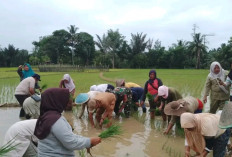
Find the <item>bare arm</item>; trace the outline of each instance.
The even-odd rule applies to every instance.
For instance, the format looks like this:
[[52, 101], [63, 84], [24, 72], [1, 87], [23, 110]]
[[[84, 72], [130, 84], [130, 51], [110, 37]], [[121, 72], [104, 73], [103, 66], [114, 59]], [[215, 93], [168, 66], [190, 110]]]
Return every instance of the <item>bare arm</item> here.
[[89, 111], [89, 116], [88, 114], [90, 122], [93, 128], [94, 127], [95, 127], [93, 119], [93, 113], [90, 113]]
[[85, 103], [83, 104], [82, 105], [82, 109], [80, 114], [79, 117], [80, 119], [82, 117], [85, 109], [86, 103]]
[[35, 93], [35, 89], [33, 88], [29, 88], [29, 91], [30, 95], [36, 94]]

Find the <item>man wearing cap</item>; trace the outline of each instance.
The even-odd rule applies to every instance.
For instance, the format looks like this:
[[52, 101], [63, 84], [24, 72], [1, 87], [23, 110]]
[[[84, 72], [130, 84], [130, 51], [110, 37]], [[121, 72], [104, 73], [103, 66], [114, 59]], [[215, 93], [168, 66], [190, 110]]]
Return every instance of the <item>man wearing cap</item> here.
[[164, 134], [168, 134], [170, 130], [171, 130], [174, 125], [181, 114], [185, 112], [196, 113], [201, 113], [203, 108], [203, 103], [198, 99], [191, 96], [188, 96], [182, 99], [176, 100], [178, 101], [173, 101], [167, 104], [164, 109], [164, 113], [167, 115], [171, 116], [171, 119], [169, 123], [168, 127], [164, 132]]
[[[35, 92], [35, 83], [38, 83], [36, 82], [41, 81], [40, 79], [40, 75], [36, 74], [35, 74], [30, 77], [26, 78], [19, 83], [19, 84], [16, 88], [15, 92], [15, 96], [20, 105], [23, 106], [23, 103], [26, 98], [34, 94]], [[25, 116], [25, 112], [22, 107], [20, 113], [20, 117], [24, 117]]]

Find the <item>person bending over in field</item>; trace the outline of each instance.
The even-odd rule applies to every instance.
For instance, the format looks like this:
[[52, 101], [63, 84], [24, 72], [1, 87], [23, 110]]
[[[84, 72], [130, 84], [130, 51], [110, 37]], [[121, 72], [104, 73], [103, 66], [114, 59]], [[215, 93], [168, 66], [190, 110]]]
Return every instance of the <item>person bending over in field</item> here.
[[195, 113], [201, 113], [203, 108], [203, 103], [198, 99], [191, 96], [188, 96], [182, 99], [176, 100], [178, 101], [173, 101], [165, 105], [164, 112], [166, 115], [171, 116], [171, 119], [169, 123], [168, 127], [164, 132], [164, 134], [168, 134], [169, 132], [172, 128], [176, 122], [179, 123], [180, 117], [181, 114], [186, 112]]
[[[122, 87], [116, 87], [112, 92], [115, 96], [116, 97], [116, 101], [114, 109], [115, 114], [118, 116], [119, 116], [119, 115], [122, 111], [124, 108], [124, 113], [127, 118], [129, 118], [131, 110], [132, 104], [132, 92], [130, 88]], [[122, 101], [122, 105], [121, 103]]]
[[[59, 88], [67, 88], [69, 90], [70, 94], [70, 97], [71, 95], [73, 99], [75, 92], [75, 86], [74, 82], [69, 74], [66, 74], [62, 77], [64, 78], [60, 81]], [[71, 110], [72, 108], [72, 101], [71, 99], [66, 108], [66, 110]]]
[[115, 87], [113, 85], [109, 84], [99, 84], [97, 85], [93, 85], [90, 87], [90, 91], [97, 91], [102, 92], [106, 92], [114, 90]]
[[[155, 97], [155, 101], [156, 103], [159, 99], [161, 102], [161, 103], [159, 107], [159, 111], [161, 111], [162, 117], [164, 122], [166, 121], [166, 117], [167, 117], [165, 113], [164, 114], [164, 110], [165, 104], [167, 104], [173, 101], [176, 101], [182, 98], [181, 94], [175, 89], [173, 88], [162, 85], [163, 86], [160, 86], [158, 90], [158, 94], [156, 98]], [[169, 118], [171, 118], [170, 115]]]

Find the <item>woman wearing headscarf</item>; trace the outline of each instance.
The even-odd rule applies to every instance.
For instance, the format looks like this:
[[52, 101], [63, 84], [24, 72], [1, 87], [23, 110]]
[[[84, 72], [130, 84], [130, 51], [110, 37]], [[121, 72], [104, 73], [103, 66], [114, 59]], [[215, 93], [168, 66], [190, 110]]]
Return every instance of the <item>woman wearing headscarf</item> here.
[[[66, 74], [62, 77], [64, 78], [60, 81], [59, 88], [64, 88], [68, 89], [72, 98], [74, 98], [75, 90], [75, 86], [74, 82], [69, 74]], [[70, 100], [67, 106], [66, 110], [71, 110], [72, 108], [72, 102], [74, 101]]]
[[[26, 78], [29, 77], [30, 77], [35, 74], [30, 65], [31, 64], [25, 63], [23, 67], [21, 64], [18, 68], [17, 73], [18, 73], [20, 77], [20, 81], [21, 81]], [[24, 70], [21, 69], [24, 68]]]
[[[166, 115], [163, 110], [164, 110], [165, 104], [167, 104], [173, 101], [176, 101], [182, 98], [181, 94], [174, 88], [170, 87], [168, 87], [163, 85], [158, 88], [158, 94], [156, 98], [155, 97], [155, 102], [159, 100], [161, 101], [161, 103], [159, 107], [159, 111], [160, 110], [162, 115], [163, 121], [166, 121]], [[166, 134], [168, 130], [168, 128], [164, 133]]]
[[[213, 156], [216, 157], [224, 157], [225, 155], [226, 146], [230, 136], [230, 130], [221, 129], [218, 127], [219, 123], [220, 116], [215, 114], [207, 113], [201, 113], [197, 114], [189, 113], [186, 112], [181, 115], [180, 119], [181, 123], [181, 127], [184, 128], [185, 134], [189, 147], [196, 152], [199, 156], [204, 157], [212, 150], [213, 150]], [[189, 157], [189, 152], [185, 152], [185, 156]]]
[[157, 77], [156, 71], [154, 70], [150, 70], [149, 73], [149, 80], [145, 83], [144, 90], [141, 103], [140, 104], [141, 107], [143, 105], [146, 98], [148, 92], [150, 94], [149, 98], [148, 102], [149, 100], [150, 110], [150, 115], [151, 119], [154, 119], [155, 116], [156, 102], [154, 102], [154, 98], [157, 96], [158, 92], [158, 88], [163, 85], [162, 81], [158, 78]]
[[63, 78], [60, 82], [59, 88], [60, 87], [61, 88], [67, 88], [73, 97], [75, 93], [75, 86], [74, 82], [69, 74], [65, 74], [63, 77]]
[[225, 81], [225, 72], [222, 68], [219, 62], [212, 62], [211, 66], [210, 67], [210, 72], [207, 77], [205, 85], [205, 89], [204, 93], [203, 102], [206, 103], [207, 101], [207, 97], [209, 94], [210, 92], [210, 113], [216, 113], [217, 109], [219, 108], [221, 111], [224, 106], [225, 102], [225, 101], [229, 100], [229, 90], [227, 86], [220, 85], [222, 84], [220, 83]]
[[73, 133], [71, 127], [65, 118], [61, 113], [63, 112], [66, 106], [69, 101], [70, 95], [68, 89], [50, 88], [43, 92], [42, 95], [40, 111], [40, 115], [37, 121], [34, 133], [39, 140], [38, 145], [38, 157], [51, 156], [57, 157], [70, 156], [75, 157], [74, 150], [79, 150], [85, 148], [89, 148], [98, 144], [101, 142], [101, 138], [97, 137], [89, 138], [80, 136]]

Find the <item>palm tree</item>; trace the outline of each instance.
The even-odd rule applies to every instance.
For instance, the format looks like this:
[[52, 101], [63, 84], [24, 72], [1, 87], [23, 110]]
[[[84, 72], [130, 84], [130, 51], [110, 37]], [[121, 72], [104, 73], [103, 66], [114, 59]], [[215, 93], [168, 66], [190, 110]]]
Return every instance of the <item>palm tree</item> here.
[[68, 43], [70, 44], [71, 48], [72, 62], [73, 66], [74, 64], [74, 58], [73, 60], [74, 54], [74, 49], [77, 44], [78, 40], [77, 42], [77, 31], [79, 28], [74, 25], [70, 25], [70, 27], [68, 27], [69, 32], [71, 37], [69, 41], [68, 39]]
[[104, 34], [102, 38], [102, 39], [97, 35], [96, 34], [98, 41], [95, 41], [95, 43], [99, 48], [101, 52], [106, 53], [111, 53], [112, 55], [112, 68], [116, 67], [115, 66], [115, 57], [116, 53], [120, 51], [123, 46], [124, 40], [125, 37], [120, 34], [118, 29], [115, 31], [114, 32], [111, 28], [109, 31], [108, 29], [107, 35]]
[[204, 39], [203, 41], [203, 36], [199, 33], [197, 33], [193, 35], [193, 40], [192, 42], [188, 42], [189, 46], [189, 50], [195, 55], [196, 59], [196, 69], [199, 69], [200, 67], [200, 62], [201, 56], [203, 52], [206, 52], [206, 48], [207, 48], [203, 43]]
[[132, 42], [130, 44], [132, 51], [133, 54], [138, 54], [144, 52], [144, 51], [146, 48], [148, 44], [149, 39], [148, 41], [145, 41], [146, 37], [146, 34], [143, 35], [143, 33], [138, 33], [136, 34], [131, 34], [131, 38], [132, 37], [130, 41]]

